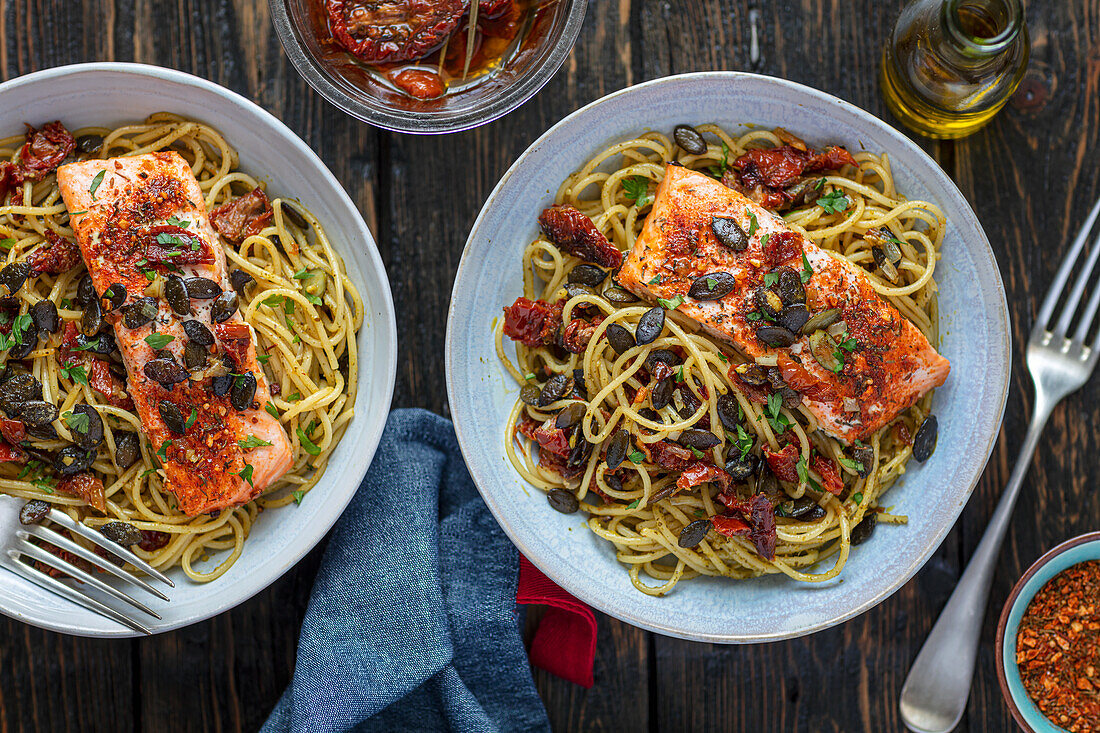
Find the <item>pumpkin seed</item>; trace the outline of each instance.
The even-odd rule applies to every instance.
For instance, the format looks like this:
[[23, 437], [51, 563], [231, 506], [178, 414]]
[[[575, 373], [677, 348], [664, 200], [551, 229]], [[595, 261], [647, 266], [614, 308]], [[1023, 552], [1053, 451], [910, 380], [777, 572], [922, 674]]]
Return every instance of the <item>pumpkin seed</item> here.
[[197, 320], [188, 320], [182, 322], [182, 326], [189, 340], [203, 347], [209, 347], [214, 345], [215, 341], [214, 335], [206, 325]]
[[116, 465], [120, 468], [125, 469], [137, 462], [141, 456], [140, 447], [140, 441], [137, 433], [129, 432], [115, 431], [113, 434], [114, 443], [115, 447], [113, 455]]
[[146, 296], [138, 298], [134, 301], [123, 310], [123, 322], [126, 327], [132, 329], [137, 329], [151, 322], [157, 315], [159, 311], [157, 300], [151, 297]]
[[100, 530], [108, 539], [121, 546], [128, 547], [138, 544], [142, 541], [144, 536], [141, 530], [128, 523], [116, 521], [112, 521], [104, 525]]
[[708, 519], [699, 519], [685, 526], [680, 532], [677, 543], [682, 548], [693, 548], [700, 544], [706, 537], [713, 523]]
[[239, 411], [243, 411], [251, 408], [252, 406], [257, 387], [257, 381], [255, 375], [251, 372], [245, 372], [244, 374], [235, 378], [230, 394], [230, 401], [233, 407]]
[[171, 358], [154, 358], [146, 362], [143, 368], [144, 375], [151, 380], [170, 390], [173, 385], [188, 380], [188, 372]]
[[719, 395], [716, 402], [717, 413], [721, 422], [726, 430], [730, 431], [735, 433], [740, 424], [740, 420], [739, 416], [741, 412], [737, 398], [731, 393]]
[[82, 306], [93, 300], [97, 299], [97, 294], [92, 280], [89, 274], [85, 274], [78, 283], [77, 292], [77, 302]]
[[836, 344], [826, 331], [818, 330], [812, 333], [809, 338], [809, 345], [811, 353], [819, 364], [826, 369], [834, 373], [839, 373], [843, 367], [843, 363], [838, 357]]
[[756, 337], [765, 344], [772, 347], [786, 347], [792, 345], [797, 339], [796, 335], [789, 330], [781, 326], [764, 326], [756, 329]]
[[58, 312], [56, 305], [50, 300], [40, 300], [31, 307], [30, 312], [35, 330], [39, 332], [55, 333], [59, 330], [60, 324]]
[[188, 371], [192, 371], [203, 368], [207, 364], [208, 356], [208, 352], [207, 348], [192, 340], [185, 345], [184, 352], [184, 366]]
[[851, 531], [850, 536], [850, 541], [852, 545], [859, 545], [868, 540], [873, 534], [877, 521], [877, 512], [869, 511], [864, 517]]
[[604, 290], [602, 294], [606, 300], [617, 305], [625, 305], [637, 302], [638, 299], [631, 293], [619, 287], [612, 286]]
[[238, 295], [234, 292], [228, 291], [224, 292], [215, 299], [211, 308], [211, 318], [214, 323], [220, 323], [225, 321], [231, 317], [238, 309]]
[[831, 308], [819, 312], [810, 317], [801, 329], [802, 334], [809, 334], [819, 330], [825, 329], [837, 322], [841, 315], [841, 308]]
[[96, 451], [83, 449], [77, 445], [70, 445], [60, 450], [54, 460], [54, 468], [61, 477], [68, 477], [86, 471], [93, 463], [96, 455]]
[[686, 152], [693, 155], [701, 155], [707, 152], [707, 144], [701, 134], [694, 128], [688, 125], [681, 124], [674, 127], [674, 138], [677, 144]]
[[714, 433], [706, 430], [695, 428], [689, 428], [682, 431], [678, 441], [681, 445], [703, 451], [708, 450], [718, 445], [722, 442]]
[[788, 305], [779, 316], [777, 322], [785, 328], [795, 334], [799, 334], [802, 328], [810, 317], [809, 313], [805, 306], [801, 304]]
[[665, 379], [660, 381], [651, 389], [650, 396], [651, 405], [654, 410], [659, 410], [664, 408], [671, 402], [674, 391], [674, 385], [672, 379]]
[[595, 265], [585, 263], [576, 266], [572, 269], [567, 277], [568, 282], [583, 285], [594, 289], [606, 279], [608, 273]]
[[664, 328], [665, 312], [663, 308], [659, 307], [654, 307], [643, 314], [640, 318], [635, 331], [635, 339], [638, 345], [643, 345], [651, 343], [659, 337]]
[[721, 271], [704, 274], [694, 279], [688, 293], [689, 296], [697, 300], [718, 300], [729, 294], [736, 285], [736, 277], [728, 272]]
[[44, 501], [38, 500], [30, 500], [20, 509], [19, 518], [20, 523], [25, 526], [39, 523], [50, 513], [50, 505]]
[[587, 411], [587, 406], [581, 402], [572, 402], [560, 411], [556, 417], [555, 422], [555, 426], [560, 429], [571, 427], [582, 420]]
[[232, 288], [242, 297], [246, 296], [244, 290], [249, 284], [254, 282], [254, 278], [248, 273], [242, 270], [238, 269], [232, 271], [229, 278]]
[[158, 403], [158, 411], [164, 423], [171, 432], [176, 434], [183, 435], [186, 431], [186, 421], [180, 409], [176, 404], [167, 400], [163, 400]]
[[556, 374], [548, 380], [541, 390], [537, 407], [546, 407], [555, 402], [563, 398], [568, 391], [569, 385], [569, 378], [562, 374]]
[[525, 385], [520, 391], [520, 397], [521, 401], [528, 405], [536, 406], [537, 404], [540, 393], [540, 389], [533, 385]]
[[720, 243], [738, 252], [745, 250], [749, 242], [748, 236], [735, 219], [728, 217], [715, 216], [712, 218], [711, 229]]
[[608, 470], [614, 471], [620, 466], [625, 459], [632, 445], [632, 439], [628, 430], [620, 429], [614, 433], [608, 441], [605, 459]]
[[929, 415], [922, 423], [914, 437], [912, 453], [914, 459], [922, 463], [930, 458], [935, 449], [938, 437], [938, 421], [935, 416]]
[[101, 300], [105, 302], [107, 306], [105, 311], [110, 312], [122, 306], [126, 300], [127, 292], [125, 286], [120, 283], [112, 283], [103, 293]]
[[74, 442], [82, 448], [90, 450], [99, 446], [105, 440], [104, 425], [101, 416], [93, 406], [86, 404], [78, 404], [71, 409], [75, 415], [81, 415], [87, 417], [87, 426], [85, 430], [80, 430], [71, 427], [70, 431], [74, 438]]
[[6, 287], [9, 295], [19, 291], [32, 272], [31, 266], [25, 262], [13, 262], [0, 269], [0, 283]]
[[547, 493], [547, 498], [550, 506], [560, 513], [567, 514], [575, 513], [579, 508], [579, 503], [575, 495], [571, 492], [560, 488], [556, 488]]
[[621, 355], [630, 349], [636, 347], [635, 337], [628, 329], [617, 323], [613, 323], [608, 326], [605, 332], [609, 343], [617, 354]]
[[37, 400], [28, 400], [21, 405], [17, 412], [18, 418], [23, 421], [25, 426], [34, 427], [41, 427], [51, 423], [59, 417], [59, 410], [53, 403]]
[[752, 453], [747, 453], [743, 459], [741, 457], [741, 450], [736, 446], [732, 446], [727, 453], [727, 459], [724, 468], [734, 481], [744, 481], [756, 473], [760, 465], [760, 461], [759, 457]]

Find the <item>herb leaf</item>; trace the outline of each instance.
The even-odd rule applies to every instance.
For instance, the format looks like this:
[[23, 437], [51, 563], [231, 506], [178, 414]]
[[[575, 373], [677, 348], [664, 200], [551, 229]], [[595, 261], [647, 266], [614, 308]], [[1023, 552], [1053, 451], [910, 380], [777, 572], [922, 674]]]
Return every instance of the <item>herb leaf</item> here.
[[750, 221], [750, 227], [747, 236], [751, 239], [754, 234], [759, 228], [758, 222], [756, 216], [754, 212], [750, 210], [746, 210], [746, 213]]
[[105, 169], [99, 171], [93, 179], [90, 185], [89, 192], [94, 201], [96, 198], [96, 193], [104, 178], [107, 170]]
[[61, 376], [79, 384], [88, 385], [87, 373], [84, 367], [79, 365], [72, 365], [74, 366], [64, 367], [61, 370]]
[[638, 175], [629, 178], [623, 179], [623, 185], [627, 199], [633, 200], [638, 208], [642, 208], [653, 200], [648, 193], [649, 179], [644, 176]]
[[644, 461], [645, 457], [643, 453], [639, 450], [635, 450], [630, 454], [628, 455], [628, 459], [635, 464], [640, 464]]
[[303, 499], [306, 493], [304, 490], [298, 490], [291, 493], [297, 505], [301, 505]]
[[807, 259], [805, 252], [802, 252], [802, 259], [803, 269], [800, 275], [800, 279], [803, 284], [807, 283], [811, 278], [814, 272]]
[[237, 441], [242, 450], [249, 450], [260, 447], [272, 446], [272, 443], [271, 443], [256, 437], [257, 436], [251, 434], [244, 440]]
[[671, 299], [657, 298], [657, 303], [667, 310], [674, 310], [685, 301], [682, 295], [677, 295]]
[[239, 475], [243, 480], [247, 481], [250, 486], [254, 487], [252, 476], [253, 472], [253, 466], [246, 463], [240, 472], [234, 475]]
[[87, 414], [68, 411], [62, 415], [63, 423], [72, 430], [81, 434], [88, 434], [90, 418]]
[[842, 190], [836, 189], [817, 199], [816, 204], [822, 208], [826, 213], [831, 214], [840, 213], [847, 210], [850, 204], [849, 200]]
[[150, 345], [154, 350], [158, 350], [162, 349], [174, 340], [174, 337], [170, 335], [159, 333], [153, 333], [144, 338], [144, 341]]
[[321, 450], [309, 437], [301, 428], [297, 428], [296, 433], [302, 446], [310, 455], [315, 456], [320, 454]]
[[185, 423], [185, 431], [191, 428], [195, 422], [197, 418], [197, 408], [193, 406]]

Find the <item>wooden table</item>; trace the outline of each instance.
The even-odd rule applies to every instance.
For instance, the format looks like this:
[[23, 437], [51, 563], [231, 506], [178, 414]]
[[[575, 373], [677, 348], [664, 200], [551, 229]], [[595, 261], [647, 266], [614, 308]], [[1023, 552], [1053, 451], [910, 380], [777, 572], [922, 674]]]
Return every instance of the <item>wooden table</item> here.
[[[880, 48], [902, 4], [899, 0], [592, 0], [580, 39], [564, 67], [539, 95], [500, 121], [466, 134], [416, 138], [382, 132], [344, 116], [311, 90], [290, 67], [275, 37], [265, 0], [9, 0], [0, 7], [0, 71], [5, 79], [67, 63], [102, 60], [135, 61], [177, 68], [214, 80], [257, 101], [282, 119], [318, 152], [354, 198], [379, 242], [399, 311], [400, 355], [394, 406], [420, 406], [446, 414], [442, 345], [450, 288], [468, 230], [490, 189], [518, 154], [547, 127], [586, 102], [636, 82], [681, 72], [720, 69], [752, 70], [810, 84], [886, 117], [876, 78]], [[892, 598], [857, 619], [809, 638], [757, 646], [720, 646], [680, 641], [646, 633], [601, 615], [594, 689], [587, 691], [537, 671], [534, 676], [556, 730], [717, 730], [884, 731], [901, 729], [896, 702], [906, 671], [979, 539], [1012, 463], [1030, 411], [1031, 390], [1021, 357], [1031, 318], [1068, 240], [1100, 192], [1100, 51], [1099, 0], [1032, 1], [1028, 14], [1032, 43], [1031, 71], [1011, 104], [990, 126], [964, 142], [922, 143], [956, 181], [979, 215], [999, 260], [1014, 324], [1014, 368], [1005, 425], [988, 468], [962, 519], [926, 567]], [[178, 632], [136, 641], [88, 640], [49, 633], [0, 617], [0, 732], [61, 730], [256, 731], [292, 676], [298, 630], [322, 551], [318, 548], [275, 585], [232, 612]], [[997, 573], [970, 705], [959, 731], [1006, 731], [1012, 727], [995, 679], [992, 646], [995, 619], [1013, 582], [1038, 555], [1063, 539], [1096, 528], [1100, 514], [1100, 414], [1097, 379], [1054, 413], [1029, 477]], [[759, 57], [750, 54], [754, 26], [759, 37]], [[981, 374], [957, 374], [954, 379], [983, 379]]]

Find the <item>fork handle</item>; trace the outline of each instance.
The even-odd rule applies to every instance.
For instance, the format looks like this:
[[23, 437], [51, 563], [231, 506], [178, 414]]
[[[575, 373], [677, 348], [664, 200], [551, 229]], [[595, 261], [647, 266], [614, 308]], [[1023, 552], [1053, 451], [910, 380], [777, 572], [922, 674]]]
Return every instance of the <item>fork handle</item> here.
[[902, 719], [909, 729], [918, 733], [945, 733], [954, 729], [965, 710], [970, 690], [984, 616], [998, 555], [1024, 478], [1028, 470], [1040, 435], [1055, 404], [1039, 394], [1027, 434], [1011, 476], [980, 543], [916, 659], [902, 689], [899, 706]]

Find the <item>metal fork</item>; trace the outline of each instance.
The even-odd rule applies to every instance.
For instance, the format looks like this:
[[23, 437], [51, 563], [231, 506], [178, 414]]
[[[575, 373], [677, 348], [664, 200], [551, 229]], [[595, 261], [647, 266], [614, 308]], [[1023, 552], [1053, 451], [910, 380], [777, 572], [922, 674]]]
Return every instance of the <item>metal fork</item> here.
[[[18, 516], [24, 503], [13, 497], [0, 495], [0, 566], [43, 588], [139, 632], [149, 634], [154, 633], [144, 625], [104, 603], [89, 593], [87, 589], [94, 589], [110, 597], [123, 602], [159, 620], [160, 616], [144, 604], [32, 541], [33, 538], [83, 559], [95, 567], [164, 601], [170, 601], [166, 595], [140, 577], [119, 567], [43, 524], [21, 525]], [[155, 579], [173, 587], [172, 581], [126, 548], [114, 542], [101, 533], [75, 521], [65, 513], [51, 508], [44, 520], [86, 539]], [[38, 562], [83, 582], [82, 588], [50, 576], [23, 559]]]
[[[1100, 286], [1094, 289], [1080, 314], [1078, 310], [1087, 285], [1100, 279], [1092, 275], [1100, 253], [1100, 239], [1098, 235], [1068, 294], [1066, 288], [1100, 213], [1100, 200], [1092, 210], [1059, 269], [1038, 314], [1027, 345], [1026, 361], [1035, 387], [1035, 404], [1029, 428], [1010, 478], [978, 548], [913, 665], [901, 693], [899, 706], [902, 719], [909, 729], [918, 733], [945, 733], [955, 728], [965, 709], [970, 690], [983, 620], [996, 562], [1022, 484], [1041, 433], [1056, 403], [1085, 384], [1093, 371], [1100, 351], [1100, 335], [1087, 340], [1100, 302]], [[1056, 324], [1051, 321], [1063, 296], [1065, 301]]]

